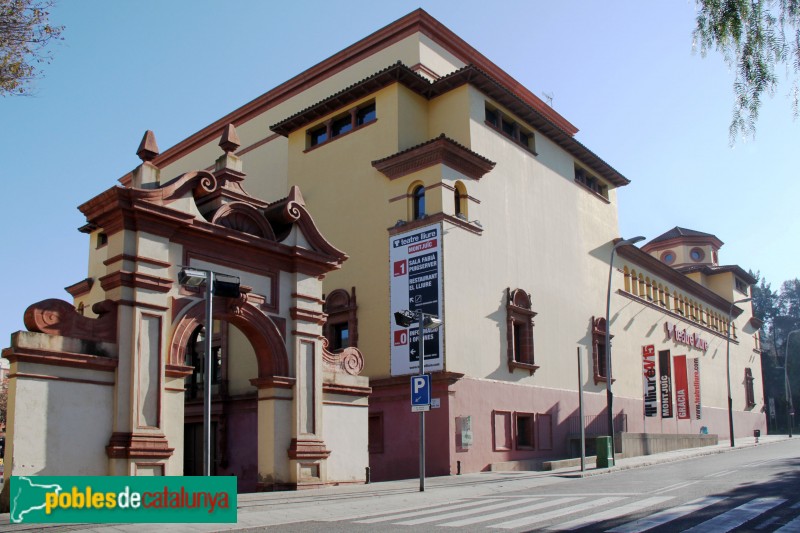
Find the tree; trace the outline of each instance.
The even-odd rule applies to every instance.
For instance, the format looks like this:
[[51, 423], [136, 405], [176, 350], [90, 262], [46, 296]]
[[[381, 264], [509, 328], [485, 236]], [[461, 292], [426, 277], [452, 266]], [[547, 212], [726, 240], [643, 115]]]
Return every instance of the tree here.
[[47, 46], [52, 40], [62, 40], [61, 33], [64, 26], [53, 26], [48, 23], [49, 11], [56, 0], [0, 0], [0, 95], [5, 96], [30, 94], [32, 81], [41, 76], [42, 71], [39, 65], [51, 63], [52, 55]]
[[740, 132], [744, 136], [754, 135], [763, 94], [773, 94], [778, 82], [776, 66], [784, 64], [794, 73], [790, 94], [794, 117], [798, 116], [798, 105], [800, 94], [797, 77], [800, 73], [800, 0], [697, 0], [698, 8], [694, 37], [704, 57], [711, 48], [720, 51], [728, 64], [735, 69], [736, 74], [733, 86], [735, 97], [732, 121], [729, 130], [732, 142]]

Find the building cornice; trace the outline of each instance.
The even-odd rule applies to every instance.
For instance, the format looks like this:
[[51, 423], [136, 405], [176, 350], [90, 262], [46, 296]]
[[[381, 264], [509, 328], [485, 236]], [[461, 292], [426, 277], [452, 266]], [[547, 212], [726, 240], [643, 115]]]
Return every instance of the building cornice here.
[[735, 318], [744, 311], [726, 299], [674, 269], [663, 263], [653, 256], [632, 245], [628, 245], [618, 248], [618, 255], [637, 265], [644, 268], [652, 274], [660, 277], [686, 292], [713, 306], [727, 315], [729, 308]]
[[312, 67], [230, 113], [163, 152], [151, 162], [161, 169], [219, 137], [228, 124], [239, 126], [284, 101], [352, 66], [370, 56], [418, 32], [430, 38], [465, 64], [474, 64], [490, 74], [508, 87], [513, 88], [520, 98], [543, 114], [570, 135], [577, 133], [577, 128], [499, 67], [422, 9], [417, 9]]
[[443, 164], [460, 172], [470, 178], [478, 180], [495, 167], [496, 163], [472, 151], [442, 134], [439, 137], [379, 160], [373, 161], [371, 165], [391, 180], [416, 172], [437, 164]]

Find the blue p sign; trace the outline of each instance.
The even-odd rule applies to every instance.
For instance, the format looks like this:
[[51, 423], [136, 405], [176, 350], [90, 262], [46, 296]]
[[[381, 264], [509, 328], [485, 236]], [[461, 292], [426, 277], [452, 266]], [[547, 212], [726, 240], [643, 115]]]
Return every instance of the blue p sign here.
[[431, 396], [430, 379], [430, 375], [418, 375], [411, 377], [411, 394], [412, 406], [429, 405]]

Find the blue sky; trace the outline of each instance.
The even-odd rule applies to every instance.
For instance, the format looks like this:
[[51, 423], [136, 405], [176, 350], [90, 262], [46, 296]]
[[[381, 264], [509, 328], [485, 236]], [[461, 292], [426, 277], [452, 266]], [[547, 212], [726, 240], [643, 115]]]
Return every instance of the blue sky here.
[[281, 1], [141, 0], [135, 1], [61, 0], [51, 14], [51, 22], [65, 25], [64, 41], [53, 48], [55, 59], [37, 85], [35, 97], [0, 99], [0, 174], [5, 208], [0, 211], [0, 337], [22, 328], [23, 311], [30, 304], [46, 298], [71, 299], [63, 288], [86, 277], [89, 237], [76, 231], [85, 221], [75, 207], [108, 188], [140, 162], [134, 153], [145, 130], [153, 129], [162, 151], [248, 101], [416, 8], [422, 7], [535, 93], [553, 95], [553, 107], [580, 129], [577, 138], [633, 182], [619, 193], [620, 235], [645, 235], [649, 240], [677, 225], [715, 234], [724, 242], [719, 262], [759, 271], [776, 287], [784, 280], [800, 276], [800, 219], [796, 207], [800, 198], [800, 122], [792, 120], [786, 83], [764, 102], [756, 138], [729, 146], [728, 129], [733, 99], [731, 88], [733, 74], [717, 53], [704, 58], [692, 51], [695, 4], [689, 1], [657, 2], [621, 1], [500, 2], [455, 1]]

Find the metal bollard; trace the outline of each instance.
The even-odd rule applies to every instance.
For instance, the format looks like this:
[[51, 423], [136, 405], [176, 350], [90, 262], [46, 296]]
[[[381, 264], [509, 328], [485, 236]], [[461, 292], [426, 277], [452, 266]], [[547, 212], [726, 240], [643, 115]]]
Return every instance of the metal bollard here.
[[371, 480], [371, 474], [370, 467], [368, 466], [366, 467], [365, 468], [365, 484], [370, 484]]
[[457, 461], [457, 475], [461, 475], [461, 460]]

